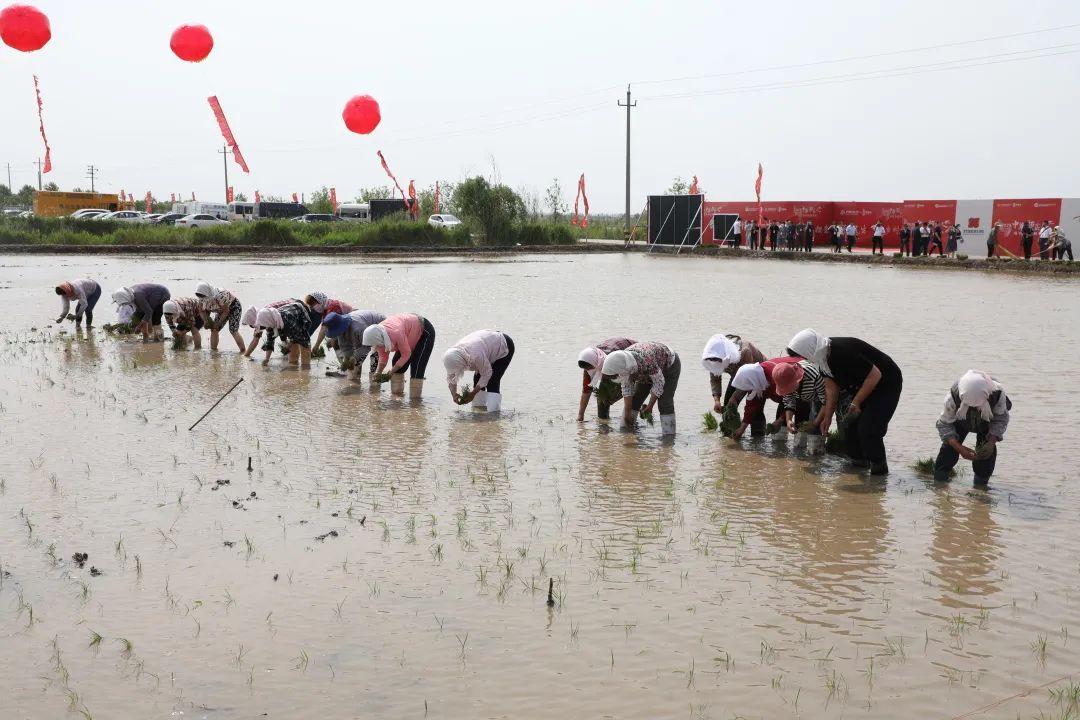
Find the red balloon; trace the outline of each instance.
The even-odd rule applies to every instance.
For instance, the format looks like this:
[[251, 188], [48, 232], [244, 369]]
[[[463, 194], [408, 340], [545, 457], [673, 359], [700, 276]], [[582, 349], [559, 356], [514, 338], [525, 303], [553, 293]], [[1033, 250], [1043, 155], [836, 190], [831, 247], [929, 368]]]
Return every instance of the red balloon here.
[[0, 39], [10, 47], [23, 52], [29, 52], [41, 49], [51, 38], [51, 30], [49, 21], [46, 15], [34, 7], [22, 5], [11, 5], [0, 11]]
[[207, 27], [200, 25], [183, 25], [176, 29], [171, 36], [170, 47], [174, 53], [181, 59], [190, 62], [199, 62], [205, 59], [213, 49], [214, 43], [213, 38]]
[[369, 95], [358, 95], [349, 100], [344, 109], [342, 115], [345, 125], [350, 131], [360, 134], [368, 134], [375, 130], [381, 120], [381, 114], [378, 102]]

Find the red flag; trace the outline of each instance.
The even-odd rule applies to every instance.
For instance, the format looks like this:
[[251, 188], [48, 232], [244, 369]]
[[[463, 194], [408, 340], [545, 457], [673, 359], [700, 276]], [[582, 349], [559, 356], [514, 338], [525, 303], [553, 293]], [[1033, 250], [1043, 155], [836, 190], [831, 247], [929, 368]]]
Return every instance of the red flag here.
[[335, 213], [338, 211], [338, 205], [336, 193], [336, 188], [331, 187], [329, 192], [330, 194], [330, 200], [332, 208], [332, 212]]
[[380, 149], [377, 153], [384, 170], [393, 182], [398, 191], [401, 192], [402, 198], [407, 197], [396, 178], [391, 171]]
[[755, 192], [757, 200], [758, 210], [758, 223], [759, 225], [763, 224], [764, 219], [763, 214], [763, 208], [761, 200], [761, 190], [763, 175], [763, 167], [759, 162], [757, 178], [755, 184]]
[[434, 214], [440, 214], [440, 184], [438, 180], [436, 183], [434, 197]]
[[227, 188], [226, 199], [226, 203], [230, 203], [234, 202], [234, 189], [232, 185]]
[[414, 183], [414, 181], [410, 179], [408, 190], [408, 195], [410, 203], [409, 211], [413, 218], [417, 219], [419, 215], [419, 203]]
[[[572, 225], [587, 228], [588, 226], [589, 203], [587, 198], [585, 186], [585, 177], [583, 173], [579, 179], [576, 197], [575, 198], [573, 216], [571, 222]], [[584, 202], [584, 216], [579, 220], [579, 200]]]
[[255, 199], [255, 203], [259, 203], [262, 201], [260, 192], [257, 189], [254, 194]]
[[219, 102], [217, 96], [210, 96], [208, 101], [213, 111], [224, 139], [227, 144], [231, 147], [234, 159], [245, 173], [250, 173], [249, 168], [240, 151], [230, 127]]
[[294, 192], [293, 194], [292, 192], [292, 201], [295, 203], [299, 203], [299, 201], [298, 194]]
[[43, 107], [38, 78], [35, 74], [33, 77], [39, 117], [39, 127], [41, 136], [45, 146], [45, 156], [42, 171], [44, 173], [48, 173], [52, 170], [51, 155], [51, 150], [46, 135], [43, 122]]
[[689, 187], [687, 195], [695, 195], [699, 194], [698, 179], [696, 175], [692, 177], [692, 181]]
[[151, 191], [147, 191], [145, 198], [145, 211], [148, 215], [152, 212], [152, 195]]

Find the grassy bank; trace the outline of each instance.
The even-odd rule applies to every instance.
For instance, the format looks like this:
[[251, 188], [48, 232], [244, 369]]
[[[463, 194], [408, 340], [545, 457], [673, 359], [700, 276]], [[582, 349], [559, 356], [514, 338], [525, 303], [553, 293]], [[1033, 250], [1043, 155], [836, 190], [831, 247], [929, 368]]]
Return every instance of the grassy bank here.
[[511, 229], [505, 236], [488, 240], [475, 238], [464, 226], [451, 230], [434, 228], [422, 222], [389, 221], [376, 223], [323, 223], [303, 224], [290, 221], [269, 221], [241, 223], [194, 229], [166, 226], [124, 224], [66, 218], [13, 218], [0, 221], [0, 246], [51, 246], [84, 247], [90, 246], [179, 247], [187, 248], [218, 247], [270, 248], [277, 247], [312, 247], [453, 248], [561, 245], [571, 245], [576, 241], [568, 227], [550, 224], [527, 224]]

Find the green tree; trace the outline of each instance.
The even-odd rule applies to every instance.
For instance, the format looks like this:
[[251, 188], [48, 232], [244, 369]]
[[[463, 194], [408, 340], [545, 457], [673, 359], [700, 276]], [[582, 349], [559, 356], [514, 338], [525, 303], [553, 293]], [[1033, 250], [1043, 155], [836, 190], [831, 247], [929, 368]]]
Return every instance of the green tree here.
[[15, 202], [21, 206], [30, 207], [33, 203], [34, 193], [36, 192], [34, 187], [28, 184], [23, 186], [15, 197]]
[[6, 185], [0, 183], [0, 205], [8, 205], [13, 201], [13, 197], [10, 188]]
[[59, 191], [59, 186], [54, 182], [49, 182], [44, 185], [43, 188], [44, 191], [55, 192]]
[[[439, 181], [439, 213], [455, 213], [454, 198], [456, 186], [453, 182]], [[434, 199], [435, 195], [435, 185], [433, 184], [417, 192], [420, 204], [420, 218], [425, 219], [435, 213]]]
[[493, 244], [509, 239], [526, 214], [526, 208], [521, 198], [510, 188], [501, 184], [491, 185], [483, 177], [472, 177], [457, 186], [454, 193], [454, 203], [463, 219], [478, 229], [486, 243]]
[[315, 191], [310, 194], [306, 200], [305, 204], [310, 213], [327, 214], [333, 213], [333, 206], [330, 199], [329, 189], [324, 185], [320, 190]]
[[241, 192], [234, 195], [234, 202], [248, 202], [248, 198], [245, 193]]
[[563, 197], [563, 192], [560, 184], [558, 178], [553, 178], [551, 185], [547, 188], [545, 196], [545, 204], [550, 213], [550, 218], [552, 222], [561, 222], [564, 216], [568, 211], [569, 207]]
[[666, 194], [671, 195], [681, 195], [686, 194], [689, 188], [688, 184], [680, 176], [676, 176], [673, 181], [670, 187], [666, 190]]
[[383, 186], [376, 186], [361, 188], [357, 196], [355, 201], [359, 203], [366, 202], [372, 199], [387, 199], [392, 197], [392, 188], [385, 185]]

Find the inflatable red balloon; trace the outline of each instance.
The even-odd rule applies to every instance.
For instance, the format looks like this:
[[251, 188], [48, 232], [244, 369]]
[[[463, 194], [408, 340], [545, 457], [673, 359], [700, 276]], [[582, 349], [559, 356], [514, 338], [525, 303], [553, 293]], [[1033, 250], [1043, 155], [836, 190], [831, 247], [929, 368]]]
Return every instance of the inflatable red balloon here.
[[343, 111], [342, 116], [346, 126], [350, 131], [360, 134], [369, 134], [378, 126], [381, 120], [381, 114], [378, 102], [369, 95], [359, 95], [349, 100]]
[[176, 29], [171, 36], [170, 47], [174, 53], [181, 59], [190, 62], [200, 62], [206, 58], [212, 50], [214, 45], [213, 37], [207, 28], [202, 25], [183, 25]]
[[49, 21], [46, 15], [34, 7], [22, 5], [12, 5], [0, 11], [0, 39], [10, 47], [23, 52], [32, 52], [40, 49], [51, 40], [51, 30]]

